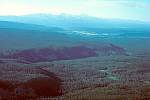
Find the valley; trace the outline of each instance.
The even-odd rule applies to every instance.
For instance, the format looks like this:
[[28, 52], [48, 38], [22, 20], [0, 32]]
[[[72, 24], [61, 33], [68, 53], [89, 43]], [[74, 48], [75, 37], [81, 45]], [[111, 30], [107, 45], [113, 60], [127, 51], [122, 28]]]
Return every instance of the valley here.
[[[58, 20], [59, 16], [53, 16], [56, 21], [52, 24], [53, 21], [48, 22], [45, 16], [42, 20], [46, 23], [36, 24], [42, 22], [33, 18], [36, 16], [27, 16], [17, 17], [13, 16], [8, 18], [4, 21], [0, 21], [0, 100], [70, 100], [128, 100], [150, 100], [150, 46], [149, 24], [137, 22], [120, 21], [102, 20], [89, 17], [87, 19], [77, 16], [73, 21], [71, 16], [65, 20], [66, 16]], [[5, 20], [0, 16], [0, 20]], [[34, 22], [26, 20], [28, 18]], [[47, 15], [50, 19], [52, 16]], [[85, 23], [88, 19], [89, 23]], [[66, 21], [66, 23], [62, 22]]]

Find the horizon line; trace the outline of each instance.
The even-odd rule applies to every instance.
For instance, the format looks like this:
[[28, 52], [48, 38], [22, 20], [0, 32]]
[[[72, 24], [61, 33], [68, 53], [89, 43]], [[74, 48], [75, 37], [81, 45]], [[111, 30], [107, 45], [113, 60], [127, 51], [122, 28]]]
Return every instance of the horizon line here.
[[132, 21], [145, 22], [150, 22], [149, 20], [144, 20], [134, 19], [130, 18], [132, 19], [122, 18], [110, 18], [106, 17], [108, 18], [104, 17], [106, 18], [103, 17], [93, 16], [85, 14], [75, 14], [61, 13], [58, 14], [54, 13], [56, 14], [52, 13], [31, 13], [33, 14], [28, 14], [14, 15], [12, 14], [0, 15], [0, 17], [17, 17], [26, 16], [39, 15], [51, 15], [58, 16], [62, 15], [69, 16], [77, 16], [82, 17], [80, 16], [89, 17], [100, 19], [113, 20], [121, 20]]

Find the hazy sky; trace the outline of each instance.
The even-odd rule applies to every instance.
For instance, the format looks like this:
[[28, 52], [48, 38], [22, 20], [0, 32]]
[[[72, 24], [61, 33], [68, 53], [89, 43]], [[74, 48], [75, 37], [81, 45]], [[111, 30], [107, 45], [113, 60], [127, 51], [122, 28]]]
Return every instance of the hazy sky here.
[[141, 20], [150, 21], [150, 0], [0, 0], [0, 15], [22, 15], [38, 13], [46, 13], [59, 14], [63, 13], [77, 15], [86, 15], [99, 17], [104, 18], [111, 18], [128, 19]]

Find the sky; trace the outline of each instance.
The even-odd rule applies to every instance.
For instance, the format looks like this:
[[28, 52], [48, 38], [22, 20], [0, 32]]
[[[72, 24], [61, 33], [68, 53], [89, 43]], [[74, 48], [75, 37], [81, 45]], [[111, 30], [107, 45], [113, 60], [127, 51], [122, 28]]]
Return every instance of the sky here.
[[103, 18], [120, 19], [129, 19], [133, 20], [150, 21], [150, 0], [0, 0], [0, 15], [23, 15], [40, 13], [53, 14], [62, 14], [62, 13], [74, 15], [85, 15]]

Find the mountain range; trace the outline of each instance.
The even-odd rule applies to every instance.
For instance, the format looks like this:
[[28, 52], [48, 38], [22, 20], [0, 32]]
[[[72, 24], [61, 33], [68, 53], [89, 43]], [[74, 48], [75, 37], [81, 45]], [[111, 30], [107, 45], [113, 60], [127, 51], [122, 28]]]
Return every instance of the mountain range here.
[[58, 15], [46, 14], [34, 14], [30, 15], [16, 16], [0, 16], [0, 20], [6, 21], [10, 21], [26, 23], [41, 25], [43, 25], [53, 27], [74, 28], [84, 27], [99, 28], [128, 28], [132, 28], [143, 27], [141, 28], [149, 27], [150, 25], [149, 23], [133, 20], [129, 20], [113, 19], [105, 19], [99, 18], [88, 16], [79, 16], [63, 14]]
[[[149, 38], [150, 36], [149, 32], [150, 34], [149, 26], [150, 28], [150, 23], [146, 22], [137, 21], [129, 20], [106, 19], [97, 18], [88, 16], [78, 16], [68, 15], [62, 14], [62, 15], [40, 14], [32, 14], [34, 15], [14, 16], [0, 16], [0, 42], [1, 48], [0, 46], [1, 51], [5, 50], [9, 50], [13, 48], [16, 49], [22, 49], [41, 48], [51, 46], [69, 46], [84, 44], [89, 44], [87, 45], [95, 44], [99, 44], [101, 45], [106, 43], [107, 44], [112, 43], [118, 45], [123, 46], [126, 48], [130, 46], [132, 49], [132, 45], [133, 41], [139, 45], [143, 46], [143, 42], [149, 45], [149, 43], [144, 40], [138, 40], [138, 38]], [[125, 38], [129, 38], [130, 39], [125, 39]], [[135, 38], [137, 39], [132, 39]]]

